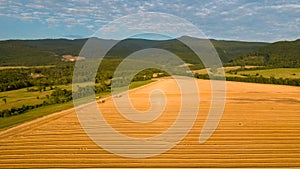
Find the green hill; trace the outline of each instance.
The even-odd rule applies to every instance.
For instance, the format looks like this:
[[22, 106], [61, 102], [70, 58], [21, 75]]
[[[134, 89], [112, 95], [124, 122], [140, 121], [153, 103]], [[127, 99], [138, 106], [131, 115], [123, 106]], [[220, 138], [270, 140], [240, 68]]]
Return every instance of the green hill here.
[[63, 39], [46, 39], [42, 40], [14, 40], [0, 41], [0, 66], [25, 66], [48, 65], [52, 65], [61, 62], [61, 55], [68, 54], [74, 55], [79, 53], [83, 45], [86, 41], [86, 39], [71, 40]]
[[55, 53], [47, 51], [43, 51], [39, 49], [22, 45], [20, 45], [8, 42], [9, 43], [0, 42], [0, 65], [3, 66], [22, 66], [43, 65], [49, 65], [58, 63], [61, 59], [55, 55]]
[[[88, 39], [78, 39], [74, 40], [60, 39], [45, 39], [41, 40], [14, 40], [0, 41], [0, 66], [21, 66], [44, 65], [52, 65], [61, 62], [61, 56], [67, 54], [74, 55], [78, 55], [81, 49], [87, 40]], [[151, 48], [158, 48], [167, 50], [177, 55], [185, 61], [186, 63], [199, 64], [200, 62], [197, 56], [192, 52], [190, 48], [177, 39], [165, 40], [128, 39], [124, 39], [117, 44], [107, 53], [107, 57], [120, 57], [122, 58], [127, 56], [134, 52], [144, 49]], [[215, 47], [222, 61], [227, 62], [233, 59], [233, 58], [254, 50], [267, 44], [266, 43], [248, 42], [229, 41], [211, 40], [211, 42]], [[94, 42], [95, 51], [100, 50], [96, 47], [116, 42], [117, 41], [93, 38]], [[180, 38], [195, 44], [201, 43], [205, 40], [185, 36]], [[202, 55], [210, 55], [203, 50]]]
[[259, 48], [267, 45], [269, 43], [259, 42], [249, 42], [233, 41], [215, 40], [211, 40], [212, 43], [217, 51], [219, 55], [222, 59], [222, 61], [227, 62], [228, 62], [234, 58], [242, 55], [245, 53], [255, 50]]
[[[136, 39], [127, 39], [120, 42], [116, 45], [108, 55], [111, 56], [126, 56], [133, 52], [143, 49], [150, 48], [150, 47], [154, 48], [158, 48], [167, 50], [177, 55], [185, 61], [194, 64], [198, 63], [198, 57], [191, 51], [192, 50], [180, 41], [181, 39], [189, 42], [196, 45], [198, 44], [201, 45], [201, 43], [207, 43], [207, 40], [200, 39], [186, 36], [183, 37], [179, 38], [179, 40], [175, 39], [167, 40], [162, 40], [158, 41], [154, 40]], [[267, 45], [267, 43], [257, 42], [245, 42], [235, 41], [213, 40], [209, 40], [215, 48], [223, 62], [227, 62], [231, 60], [235, 57], [237, 57], [243, 54], [254, 50], [260, 47]], [[205, 50], [199, 54], [207, 55]], [[205, 44], [201, 46], [208, 46], [205, 48], [209, 49], [211, 47]]]
[[238, 65], [244, 65], [242, 64], [251, 65], [261, 65], [273, 67], [300, 67], [300, 39], [293, 41], [282, 41], [273, 43], [262, 47], [258, 49], [244, 54], [243, 56], [233, 59], [233, 64]]

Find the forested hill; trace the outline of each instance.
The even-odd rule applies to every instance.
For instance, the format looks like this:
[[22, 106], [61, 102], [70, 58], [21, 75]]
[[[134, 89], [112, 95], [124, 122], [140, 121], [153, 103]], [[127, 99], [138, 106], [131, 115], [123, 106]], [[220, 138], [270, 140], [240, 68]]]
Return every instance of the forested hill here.
[[215, 40], [211, 40], [212, 43], [217, 51], [219, 55], [222, 59], [223, 61], [227, 62], [231, 60], [248, 52], [255, 50], [259, 48], [267, 45], [269, 43], [261, 42], [249, 42], [233, 41]]
[[59, 39], [46, 39], [42, 40], [14, 40], [0, 41], [0, 66], [21, 66], [44, 65], [52, 65], [61, 62], [61, 56], [65, 54], [78, 54], [82, 46], [86, 41], [86, 39], [73, 40]]
[[[166, 40], [162, 40], [158, 41], [141, 39], [127, 39], [120, 42], [111, 50], [108, 55], [113, 56], [126, 56], [133, 52], [143, 49], [150, 48], [158, 48], [167, 50], [177, 55], [186, 62], [194, 64], [197, 63], [198, 57], [184, 44], [180, 40], [182, 39], [191, 43], [203, 43], [201, 42], [207, 43], [207, 41], [191, 37], [186, 36], [179, 38], [179, 40], [176, 39]], [[236, 57], [243, 55], [244, 53], [252, 51], [261, 47], [267, 45], [267, 43], [257, 42], [251, 42], [231, 41], [217, 40], [211, 39], [210, 41], [218, 53], [220, 57], [223, 62], [227, 62], [231, 60]], [[203, 52], [204, 56], [207, 53]], [[202, 46], [206, 46], [206, 44]], [[207, 47], [210, 48], [210, 46]]]
[[300, 39], [293, 41], [281, 41], [270, 44], [257, 49], [257, 50], [252, 51], [244, 54], [243, 56], [233, 59], [233, 63], [238, 65], [242, 64], [251, 65], [264, 65], [272, 67], [300, 67]]
[[[61, 39], [45, 39], [41, 40], [14, 40], [0, 41], [0, 66], [5, 66], [18, 65], [22, 66], [39, 65], [48, 65], [55, 64], [62, 62], [61, 59], [62, 55], [78, 55], [81, 49], [87, 40], [88, 39], [77, 39], [73, 40]], [[176, 54], [186, 62], [191, 63], [198, 63], [197, 58], [186, 45], [175, 39], [169, 40], [156, 40], [134, 39], [127, 39], [119, 42], [108, 54], [111, 57], [125, 57], [133, 52], [151, 47], [165, 49]], [[226, 62], [245, 53], [255, 50], [263, 46], [267, 45], [266, 43], [248, 42], [229, 41], [217, 40], [210, 40], [215, 47], [220, 56], [222, 61]], [[200, 39], [189, 37], [180, 37], [193, 42]], [[98, 39], [96, 40], [101, 41], [102, 44], [108, 42], [108, 40]]]

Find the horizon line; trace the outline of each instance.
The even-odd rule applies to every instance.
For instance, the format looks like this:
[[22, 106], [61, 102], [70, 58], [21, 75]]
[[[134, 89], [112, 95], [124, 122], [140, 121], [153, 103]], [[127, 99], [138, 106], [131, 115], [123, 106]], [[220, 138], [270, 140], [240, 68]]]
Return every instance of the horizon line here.
[[[291, 40], [289, 39], [283, 39], [276, 41], [259, 41], [243, 40], [229, 39], [223, 38], [225, 39], [217, 38], [201, 38], [185, 35], [175, 38], [163, 39], [148, 38], [138, 37], [130, 37], [125, 39], [133, 39], [158, 41], [162, 41], [178, 39], [185, 37], [201, 39], [208, 40], [227, 41], [246, 42], [251, 42], [256, 43], [254, 42], [261, 43], [272, 43], [284, 41], [295, 41], [299, 39], [300, 39], [300, 37]], [[106, 40], [117, 40], [115, 41], [126, 40], [124, 39], [107, 39], [96, 37], [92, 37], [92, 36], [90, 37], [73, 38], [65, 37], [56, 37], [34, 38], [18, 38], [4, 39], [0, 39], [0, 41], [21, 41], [42, 40], [79, 40], [95, 38]]]

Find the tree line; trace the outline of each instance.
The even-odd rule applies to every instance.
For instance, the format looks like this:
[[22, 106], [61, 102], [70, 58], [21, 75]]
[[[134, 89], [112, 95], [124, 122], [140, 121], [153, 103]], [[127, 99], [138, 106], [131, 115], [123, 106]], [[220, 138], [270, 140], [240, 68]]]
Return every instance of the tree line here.
[[34, 105], [22, 105], [22, 107], [12, 107], [11, 109], [7, 109], [0, 111], [0, 117], [5, 118], [3, 117], [8, 117], [16, 115], [22, 114], [30, 110], [44, 106], [68, 102], [72, 100], [72, 91], [70, 90], [55, 88], [53, 92], [52, 92], [50, 96], [48, 95], [46, 95], [46, 99], [43, 103]]
[[[111, 80], [113, 76], [113, 67], [106, 67], [109, 65], [116, 67], [119, 60], [118, 61], [110, 62], [110, 64], [102, 66], [96, 73], [95, 80], [95, 85], [93, 86], [78, 87], [76, 91], [74, 91], [72, 96], [72, 90], [61, 89], [53, 86], [70, 84], [72, 81], [72, 77], [74, 69], [72, 64], [66, 64], [58, 65], [54, 67], [35, 68], [23, 69], [7, 69], [0, 71], [0, 77], [4, 79], [0, 83], [0, 91], [17, 90], [15, 89], [26, 88], [28, 92], [34, 91], [38, 91], [43, 92], [47, 87], [54, 91], [50, 95], [46, 95], [46, 99], [43, 103], [34, 105], [23, 105], [20, 107], [12, 107], [12, 108], [0, 111], [0, 117], [7, 117], [25, 113], [30, 110], [49, 105], [65, 103], [71, 101], [73, 97], [78, 98], [88, 97], [92, 93], [111, 92]], [[132, 81], [140, 81], [147, 80], [151, 79], [154, 73], [158, 73], [158, 77], [166, 75], [162, 71], [155, 69], [147, 69], [135, 75]], [[84, 78], [83, 81], [87, 81]]]
[[[272, 84], [285, 85], [296, 86], [300, 86], [300, 79], [282, 78], [267, 77], [263, 77], [262, 75], [258, 76], [244, 76], [246, 77], [230, 76], [226, 77], [226, 80], [229, 81], [247, 82], [255, 83]], [[195, 73], [194, 77], [195, 77], [199, 79], [210, 79], [208, 74], [203, 74]], [[219, 77], [215, 76], [217, 77], [212, 78], [217, 80], [220, 79], [221, 81], [222, 77]]]
[[16, 68], [17, 69], [5, 69], [0, 71], [0, 76], [1, 80], [0, 85], [0, 92], [19, 89], [28, 87], [37, 86], [44, 86], [46, 87], [56, 85], [61, 85], [70, 84], [72, 81], [73, 66], [68, 64], [62, 64], [64, 65], [59, 65], [54, 67], [32, 68], [27, 68], [29, 69], [24, 68], [20, 69]]

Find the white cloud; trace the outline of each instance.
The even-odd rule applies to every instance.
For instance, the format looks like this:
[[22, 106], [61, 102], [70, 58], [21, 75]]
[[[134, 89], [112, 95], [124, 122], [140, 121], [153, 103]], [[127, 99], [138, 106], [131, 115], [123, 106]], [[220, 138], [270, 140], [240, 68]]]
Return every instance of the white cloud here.
[[[222, 37], [227, 35], [233, 37], [234, 32], [228, 32], [232, 28], [238, 26], [246, 28], [253, 29], [253, 36], [257, 36], [260, 33], [269, 36], [266, 32], [273, 32], [274, 36], [277, 33], [299, 35], [300, 26], [299, 21], [294, 20], [300, 16], [300, 0], [257, 1], [223, 0], [218, 0], [212, 1], [208, 0], [196, 1], [177, 0], [172, 2], [165, 0], [147, 0], [143, 1], [131, 0], [75, 0], [55, 1], [31, 0], [22, 1], [20, 0], [0, 0], [0, 17], [11, 17], [26, 21], [36, 20], [42, 23], [50, 25], [60, 25], [66, 28], [72, 28], [78, 25], [85, 28], [89, 31], [102, 26], [114, 20], [129, 14], [135, 14], [139, 12], [164, 12], [185, 18], [198, 26], [202, 29], [209, 31], [210, 36], [216, 35], [220, 36], [222, 31]], [[244, 37], [250, 37], [252, 33], [248, 31], [243, 33], [248, 35]], [[154, 28], [152, 29], [162, 29], [158, 27]]]
[[202, 12], [196, 12], [195, 15], [196, 16], [204, 17], [208, 15], [207, 14]]
[[48, 8], [44, 6], [39, 4], [33, 4], [30, 3], [25, 5], [27, 8], [40, 9], [46, 9]]
[[49, 15], [49, 12], [42, 12], [36, 11], [31, 14], [35, 15]]
[[86, 27], [89, 29], [93, 29], [95, 27], [92, 25], [87, 25]]
[[284, 4], [280, 5], [272, 5], [258, 6], [254, 8], [257, 10], [261, 10], [259, 11], [267, 10], [271, 10], [284, 12], [291, 13], [296, 13], [294, 12], [299, 13], [300, 11], [300, 4]]
[[109, 22], [109, 21], [102, 19], [97, 19], [93, 21], [96, 23], [105, 23]]
[[66, 28], [70, 29], [71, 28], [75, 26], [71, 24], [67, 25], [66, 24]]
[[73, 2], [83, 3], [87, 4], [91, 1], [89, 0], [70, 0]]
[[56, 14], [56, 15], [62, 18], [65, 18], [73, 16], [74, 15], [67, 13], [63, 13], [59, 12], [57, 13]]
[[156, 5], [152, 2], [145, 2], [145, 6], [152, 7], [154, 7]]
[[280, 9], [300, 9], [300, 4], [286, 4], [282, 5], [280, 5], [268, 6], [264, 8]]
[[214, 9], [210, 8], [202, 8], [201, 10], [197, 10], [199, 11], [195, 13], [195, 16], [204, 17], [205, 17], [213, 13], [214, 11]]
[[240, 17], [226, 17], [228, 18], [223, 18], [223, 21], [231, 21], [229, 22], [233, 21], [236, 21], [242, 18]]
[[0, 13], [0, 16], [8, 17], [12, 17], [12, 15], [10, 14], [4, 14]]
[[81, 18], [83, 19], [79, 19], [78, 18], [77, 23], [85, 23], [91, 21], [91, 19], [87, 18]]
[[76, 23], [78, 21], [74, 18], [65, 18], [64, 21], [68, 23]]
[[39, 17], [38, 17], [34, 15], [32, 14], [34, 13], [29, 13], [25, 12], [27, 13], [20, 13], [20, 16], [15, 16], [18, 18], [24, 20], [39, 20]]
[[49, 18], [48, 19], [47, 17], [46, 22], [53, 24], [56, 24], [60, 21], [52, 17]]
[[191, 6], [187, 6], [186, 8], [187, 10], [191, 10], [195, 7]]

